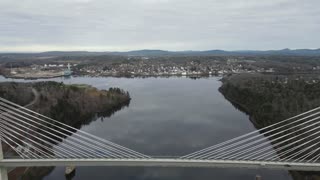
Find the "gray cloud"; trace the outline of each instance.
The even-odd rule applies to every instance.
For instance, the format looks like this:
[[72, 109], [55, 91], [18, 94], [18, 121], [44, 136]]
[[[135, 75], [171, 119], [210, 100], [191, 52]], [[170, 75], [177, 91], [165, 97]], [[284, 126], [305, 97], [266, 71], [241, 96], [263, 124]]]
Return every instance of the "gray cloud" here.
[[0, 0], [0, 51], [35, 51], [58, 50], [87, 50], [96, 51], [146, 49], [190, 50], [221, 49], [231, 50], [250, 49], [310, 48], [318, 48], [320, 40], [319, 32], [320, 28], [320, 1], [316, 0], [303, 1], [299, 0], [204, 0], [78, 0]]

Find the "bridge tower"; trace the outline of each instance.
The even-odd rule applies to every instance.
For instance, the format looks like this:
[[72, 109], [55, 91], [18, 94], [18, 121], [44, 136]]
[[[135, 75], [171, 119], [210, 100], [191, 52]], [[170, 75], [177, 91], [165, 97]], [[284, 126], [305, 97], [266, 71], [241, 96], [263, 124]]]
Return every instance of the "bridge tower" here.
[[[5, 167], [0, 167], [0, 180], [8, 180], [7, 168]], [[4, 157], [3, 152], [2, 146], [2, 142], [1, 139], [2, 141], [2, 136], [0, 136], [0, 161], [2, 161]]]

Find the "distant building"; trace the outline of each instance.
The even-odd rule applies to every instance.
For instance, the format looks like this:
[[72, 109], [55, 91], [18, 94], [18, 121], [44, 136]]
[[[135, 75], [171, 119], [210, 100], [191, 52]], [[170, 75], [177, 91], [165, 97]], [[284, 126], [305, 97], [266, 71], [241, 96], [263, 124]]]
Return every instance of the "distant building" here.
[[273, 73], [275, 71], [273, 70], [275, 69], [271, 68], [267, 70], [266, 71], [266, 72]]
[[72, 74], [71, 67], [70, 69], [70, 65], [69, 62], [67, 68], [64, 72], [64, 76], [71, 76]]
[[17, 72], [13, 70], [12, 69], [10, 73], [14, 75], [18, 73]]

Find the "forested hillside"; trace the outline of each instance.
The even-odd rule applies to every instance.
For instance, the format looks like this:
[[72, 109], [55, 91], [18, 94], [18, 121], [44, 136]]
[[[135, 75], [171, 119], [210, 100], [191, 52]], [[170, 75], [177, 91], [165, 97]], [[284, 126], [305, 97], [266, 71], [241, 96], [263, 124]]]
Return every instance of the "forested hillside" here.
[[317, 77], [312, 76], [308, 77], [271, 75], [247, 74], [237, 74], [230, 76], [223, 79], [223, 84], [220, 89], [220, 92], [229, 100], [239, 108], [249, 114], [254, 123], [260, 127], [276, 122], [314, 108], [320, 106], [320, 83]]
[[62, 83], [52, 82], [39, 82], [37, 83], [1, 83], [0, 88], [0, 97], [4, 98], [22, 105], [28, 104], [36, 98], [36, 100], [29, 108], [47, 116], [76, 127], [79, 127], [83, 124], [88, 123], [96, 114], [99, 116], [109, 116], [116, 111], [129, 104], [130, 100], [129, 93], [117, 88], [111, 88], [108, 90], [99, 90], [90, 86], [84, 85], [66, 85]]

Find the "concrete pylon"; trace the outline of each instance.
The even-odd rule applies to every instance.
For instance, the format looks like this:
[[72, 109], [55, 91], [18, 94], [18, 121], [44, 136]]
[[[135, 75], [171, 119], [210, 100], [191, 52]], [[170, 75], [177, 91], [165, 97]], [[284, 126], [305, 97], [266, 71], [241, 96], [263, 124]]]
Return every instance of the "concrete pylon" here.
[[256, 180], [262, 180], [262, 177], [260, 175], [256, 175]]

